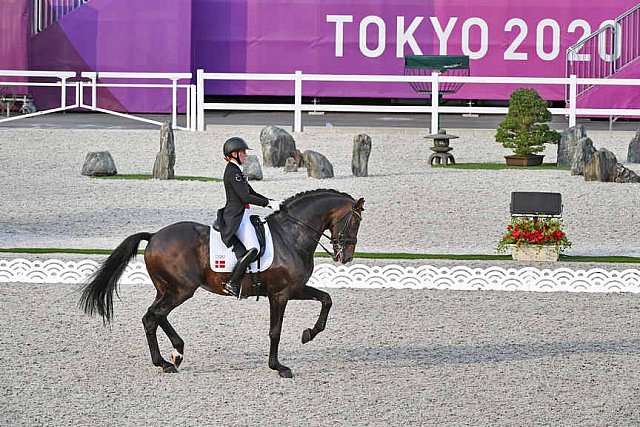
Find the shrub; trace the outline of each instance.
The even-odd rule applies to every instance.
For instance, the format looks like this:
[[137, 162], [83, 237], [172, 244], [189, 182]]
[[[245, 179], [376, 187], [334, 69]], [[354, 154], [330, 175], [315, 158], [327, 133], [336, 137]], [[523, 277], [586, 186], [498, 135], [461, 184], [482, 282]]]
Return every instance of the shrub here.
[[495, 137], [496, 141], [501, 143], [506, 148], [512, 149], [515, 155], [522, 156], [531, 155], [543, 151], [545, 143], [556, 143], [561, 139], [561, 134], [552, 129], [544, 122], [549, 122], [552, 117], [546, 103], [533, 88], [520, 88], [513, 92], [510, 97], [509, 109], [504, 121], [499, 125]]

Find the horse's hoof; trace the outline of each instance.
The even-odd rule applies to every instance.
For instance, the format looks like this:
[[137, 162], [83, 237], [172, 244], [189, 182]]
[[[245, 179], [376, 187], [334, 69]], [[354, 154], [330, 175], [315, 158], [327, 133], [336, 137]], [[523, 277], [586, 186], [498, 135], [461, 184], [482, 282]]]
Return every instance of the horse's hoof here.
[[304, 344], [310, 341], [311, 341], [312, 338], [310, 329], [307, 329], [303, 331], [302, 338], [302, 343]]
[[171, 362], [175, 365], [176, 368], [179, 367], [182, 362], [184, 358], [182, 354], [181, 354], [176, 350], [174, 349], [170, 357]]
[[293, 376], [292, 371], [288, 368], [284, 369], [279, 371], [279, 376], [282, 378], [292, 378]]
[[162, 369], [164, 373], [178, 373], [176, 366], [172, 365], [167, 365], [169, 366], [164, 366]]

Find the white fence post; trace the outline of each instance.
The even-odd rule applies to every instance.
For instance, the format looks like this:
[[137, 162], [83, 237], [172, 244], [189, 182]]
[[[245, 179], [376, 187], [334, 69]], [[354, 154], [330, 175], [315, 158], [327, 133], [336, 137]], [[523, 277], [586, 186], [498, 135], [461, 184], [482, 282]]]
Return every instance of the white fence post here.
[[204, 69], [198, 69], [197, 72], [196, 88], [197, 100], [197, 111], [196, 115], [197, 123], [197, 131], [205, 131], [204, 102], [204, 94], [205, 90], [204, 79]]
[[432, 79], [431, 84], [431, 102], [432, 106], [431, 111], [431, 133], [436, 134], [439, 129], [439, 115], [438, 111], [439, 103], [439, 83], [438, 81], [439, 73], [434, 71], [431, 75]]
[[90, 76], [91, 82], [91, 107], [92, 109], [96, 109], [97, 105], [97, 73], [88, 73], [92, 75]]
[[191, 112], [190, 117], [190, 124], [189, 129], [192, 131], [197, 131], [198, 106], [197, 99], [197, 94], [196, 85], [191, 84], [190, 87], [190, 100], [191, 104], [190, 111]]
[[293, 131], [297, 133], [302, 132], [302, 76], [302, 70], [295, 70], [294, 91], [294, 124]]
[[577, 97], [577, 77], [574, 73], [570, 76], [569, 95], [569, 127], [574, 127], [576, 124], [576, 113], [577, 105], [576, 107]]
[[172, 129], [175, 129], [177, 125], [177, 79], [171, 79], [172, 81], [172, 126], [171, 124]]
[[83, 81], [79, 80], [75, 82], [75, 100], [74, 107], [80, 108], [81, 106], [81, 99], [80, 101], [81, 92], [82, 82]]
[[66, 90], [67, 86], [66, 83], [67, 79], [68, 78], [65, 77], [61, 78], [61, 108], [65, 108], [66, 106]]

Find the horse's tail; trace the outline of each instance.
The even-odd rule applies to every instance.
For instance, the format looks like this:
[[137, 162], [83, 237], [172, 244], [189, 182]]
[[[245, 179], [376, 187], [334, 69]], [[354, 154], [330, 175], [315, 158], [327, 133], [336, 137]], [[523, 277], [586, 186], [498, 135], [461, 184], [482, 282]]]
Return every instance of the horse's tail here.
[[101, 315], [105, 324], [111, 321], [113, 313], [113, 294], [117, 292], [118, 281], [128, 263], [137, 253], [138, 247], [141, 240], [145, 240], [149, 241], [153, 234], [146, 232], [142, 232], [127, 237], [110, 255], [94, 274], [89, 278], [90, 282], [85, 284], [83, 287], [79, 305], [88, 315], [94, 315], [97, 313]]

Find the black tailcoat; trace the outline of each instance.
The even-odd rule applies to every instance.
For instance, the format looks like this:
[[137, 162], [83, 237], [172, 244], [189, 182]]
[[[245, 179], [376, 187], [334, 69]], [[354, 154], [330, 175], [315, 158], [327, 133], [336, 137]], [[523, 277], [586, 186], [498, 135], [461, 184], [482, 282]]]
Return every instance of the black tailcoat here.
[[227, 247], [231, 246], [233, 238], [242, 220], [244, 213], [245, 205], [250, 204], [264, 207], [268, 205], [269, 199], [262, 195], [254, 191], [238, 165], [232, 162], [228, 162], [223, 175], [223, 180], [226, 196], [226, 206], [218, 211], [218, 218], [220, 225], [221, 238]]

